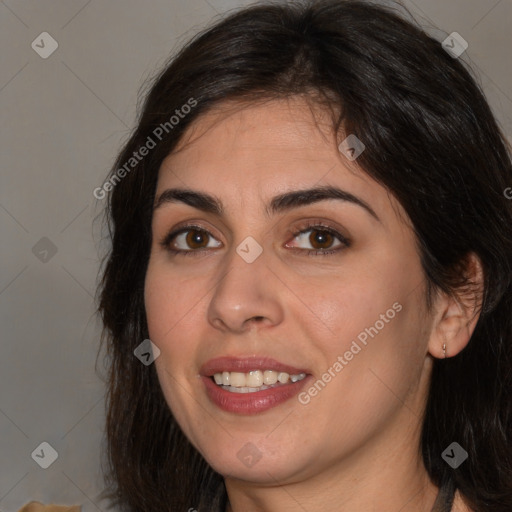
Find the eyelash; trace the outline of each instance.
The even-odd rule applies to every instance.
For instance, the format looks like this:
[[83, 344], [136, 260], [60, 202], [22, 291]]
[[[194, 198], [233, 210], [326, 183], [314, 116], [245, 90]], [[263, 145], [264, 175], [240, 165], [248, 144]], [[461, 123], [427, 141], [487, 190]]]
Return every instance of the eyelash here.
[[317, 230], [323, 233], [327, 233], [338, 239], [341, 243], [343, 245], [335, 249], [318, 250], [314, 250], [295, 248], [289, 248], [295, 252], [305, 252], [309, 256], [315, 256], [320, 255], [324, 256], [335, 255], [351, 245], [351, 241], [344, 236], [335, 229], [318, 221], [308, 221], [296, 229], [289, 232], [295, 238], [300, 235], [316, 229]]
[[[342, 251], [351, 245], [351, 241], [333, 228], [318, 221], [309, 221], [295, 230], [291, 230], [289, 234], [295, 238], [300, 235], [316, 229], [323, 233], [327, 233], [338, 239], [343, 244], [339, 248], [331, 250], [313, 250], [297, 248], [289, 248], [291, 251], [305, 253], [309, 256], [315, 256], [319, 255], [326, 256], [333, 255]], [[187, 256], [196, 256], [208, 249], [193, 249], [189, 250], [173, 249], [170, 245], [174, 238], [183, 233], [194, 230], [205, 235], [212, 236], [208, 231], [201, 227], [196, 225], [187, 225], [167, 234], [160, 243], [163, 248], [174, 255]]]

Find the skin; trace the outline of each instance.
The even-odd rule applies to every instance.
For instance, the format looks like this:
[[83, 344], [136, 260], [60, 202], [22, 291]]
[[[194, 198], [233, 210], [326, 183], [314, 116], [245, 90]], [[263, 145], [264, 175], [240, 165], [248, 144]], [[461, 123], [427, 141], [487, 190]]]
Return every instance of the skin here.
[[[230, 502], [227, 511], [343, 510], [353, 512], [412, 510], [430, 512], [438, 489], [430, 482], [418, 450], [421, 424], [433, 359], [443, 357], [443, 342], [449, 358], [465, 348], [478, 318], [473, 309], [439, 293], [432, 312], [426, 311], [425, 282], [414, 235], [404, 209], [390, 194], [338, 151], [329, 116], [318, 107], [312, 110], [303, 97], [249, 105], [228, 104], [198, 118], [187, 131], [178, 148], [164, 160], [159, 173], [156, 197], [168, 188], [185, 188], [214, 195], [225, 205], [222, 217], [179, 202], [165, 203], [153, 212], [153, 242], [145, 286], [145, 300], [150, 338], [162, 351], [155, 364], [165, 398], [187, 437], [216, 471], [224, 475]], [[265, 412], [250, 416], [224, 412], [209, 400], [199, 374], [200, 366], [213, 357], [264, 355], [296, 367], [307, 367], [316, 381], [329, 369], [364, 329], [374, 325], [397, 302], [403, 307], [306, 406], [295, 398]], [[324, 185], [336, 186], [360, 198], [377, 214], [378, 220], [359, 205], [330, 199], [269, 216], [264, 208], [276, 194]], [[174, 255], [159, 243], [173, 229], [191, 221], [211, 233], [194, 255]], [[348, 237], [350, 245], [331, 255], [307, 255], [308, 249], [329, 250], [329, 244], [315, 245], [316, 230], [303, 225], [318, 220]], [[262, 254], [250, 265], [235, 252], [238, 245], [250, 235], [264, 248]], [[236, 455], [248, 442], [256, 446], [262, 458], [251, 467], [246, 467]], [[184, 250], [191, 248], [182, 237], [169, 245]], [[294, 228], [309, 230], [302, 238], [292, 235]], [[466, 511], [459, 496], [454, 510]], [[476, 260], [475, 280], [480, 268]]]

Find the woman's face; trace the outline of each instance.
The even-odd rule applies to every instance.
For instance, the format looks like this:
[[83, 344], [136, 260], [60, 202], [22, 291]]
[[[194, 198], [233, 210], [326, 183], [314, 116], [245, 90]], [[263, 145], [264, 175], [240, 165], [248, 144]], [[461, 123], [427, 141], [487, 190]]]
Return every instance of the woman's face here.
[[425, 312], [425, 282], [413, 235], [404, 211], [392, 196], [338, 149], [332, 137], [331, 120], [318, 109], [314, 117], [306, 101], [297, 98], [202, 115], [188, 130], [179, 150], [165, 159], [160, 169], [152, 227], [153, 241], [145, 287], [145, 301], [150, 338], [162, 353], [154, 362], [165, 398], [185, 434], [217, 472], [233, 478], [268, 484], [299, 481], [341, 465], [390, 456], [417, 436], [430, 368], [427, 345], [432, 322]]

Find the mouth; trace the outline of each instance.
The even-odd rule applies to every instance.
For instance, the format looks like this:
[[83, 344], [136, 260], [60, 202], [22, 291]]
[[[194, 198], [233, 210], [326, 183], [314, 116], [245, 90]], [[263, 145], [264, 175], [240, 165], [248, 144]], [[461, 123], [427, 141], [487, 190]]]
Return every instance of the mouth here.
[[307, 380], [312, 376], [306, 369], [293, 367], [268, 358], [259, 358], [255, 357], [239, 358], [224, 357], [212, 360], [203, 365], [200, 373], [206, 388], [207, 395], [213, 404], [227, 412], [242, 414], [255, 414], [267, 410], [283, 403], [299, 393]]

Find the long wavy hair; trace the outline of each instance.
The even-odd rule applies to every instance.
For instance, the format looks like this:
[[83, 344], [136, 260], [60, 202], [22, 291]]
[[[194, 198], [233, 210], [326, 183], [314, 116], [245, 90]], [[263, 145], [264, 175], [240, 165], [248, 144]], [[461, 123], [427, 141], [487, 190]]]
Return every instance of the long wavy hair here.
[[[99, 289], [99, 310], [104, 324], [103, 345], [108, 372], [105, 469], [117, 506], [129, 512], [180, 511], [223, 511], [228, 500], [222, 476], [214, 472], [183, 434], [164, 398], [153, 364], [145, 367], [134, 355], [134, 349], [149, 336], [144, 305], [144, 284], [151, 244], [151, 218], [159, 167], [195, 119], [226, 100], [249, 102], [302, 95], [318, 105], [332, 106], [334, 134], [353, 133], [363, 140], [367, 148], [357, 161], [362, 170], [389, 190], [405, 209], [413, 225], [430, 294], [437, 289], [456, 296], [470, 286], [465, 269], [468, 254], [475, 253], [482, 262], [485, 280], [479, 321], [467, 347], [456, 356], [434, 362], [421, 436], [421, 453], [432, 482], [449, 494], [458, 489], [466, 502], [475, 512], [510, 512], [512, 508], [512, 203], [503, 192], [512, 185], [511, 151], [469, 66], [448, 54], [441, 44], [405, 16], [400, 6], [384, 6], [357, 0], [327, 0], [254, 5], [227, 16], [189, 41], [152, 81], [139, 114], [136, 129], [123, 147], [110, 174], [106, 212], [111, 245], [103, 267]], [[441, 460], [442, 451], [456, 440], [470, 455], [456, 470]], [[150, 138], [156, 143], [144, 157], [130, 160]], [[196, 102], [192, 109], [182, 109], [192, 99]], [[177, 110], [187, 114], [170, 121]]]

